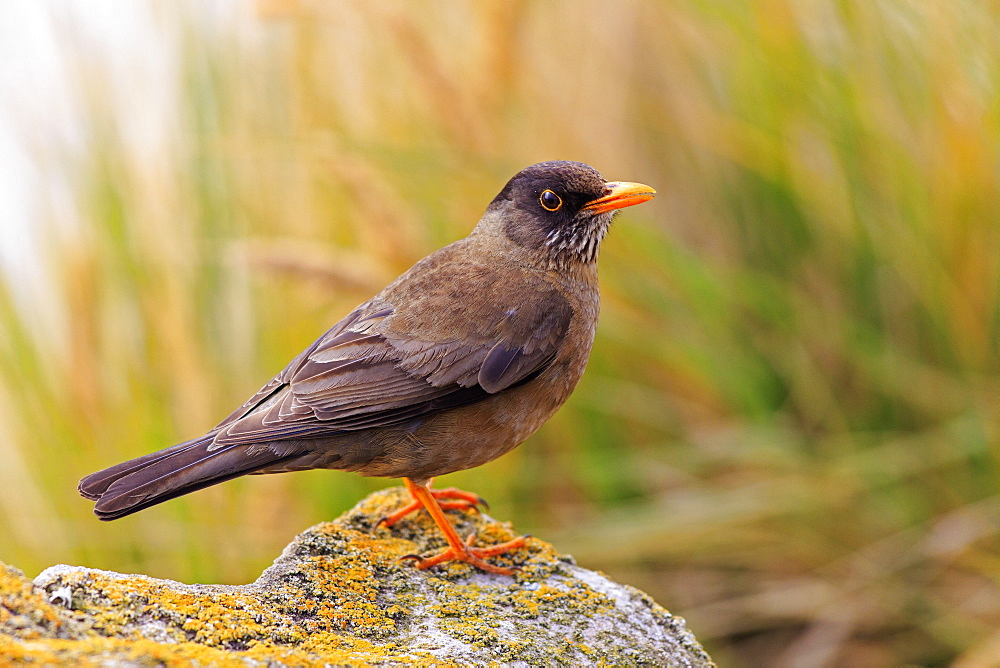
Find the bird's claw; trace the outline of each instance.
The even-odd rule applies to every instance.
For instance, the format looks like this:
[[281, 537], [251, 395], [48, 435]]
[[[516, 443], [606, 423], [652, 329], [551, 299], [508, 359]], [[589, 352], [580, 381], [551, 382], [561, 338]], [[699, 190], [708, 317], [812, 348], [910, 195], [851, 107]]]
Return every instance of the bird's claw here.
[[[479, 495], [452, 487], [441, 489], [431, 489], [430, 492], [442, 510], [474, 510], [479, 512], [479, 504], [489, 510], [489, 504]], [[370, 531], [374, 534], [381, 526], [389, 528], [406, 516], [423, 508], [422, 504], [414, 498], [410, 503], [390, 514], [381, 516]]]
[[[432, 495], [439, 500], [439, 505], [445, 509], [474, 509], [478, 510], [478, 506], [483, 506], [487, 511], [490, 507], [489, 503], [482, 497], [475, 493], [469, 492], [453, 487], [430, 490]], [[447, 501], [441, 502], [442, 499], [451, 499], [454, 501]]]
[[520, 547], [524, 546], [527, 536], [522, 536], [502, 544], [478, 548], [471, 546], [477, 536], [474, 532], [467, 537], [465, 541], [457, 546], [450, 546], [438, 554], [428, 557], [412, 554], [401, 556], [400, 560], [411, 560], [417, 562], [413, 565], [419, 569], [423, 570], [439, 564], [451, 561], [463, 561], [485, 571], [502, 575], [512, 575], [519, 571], [520, 567], [502, 567], [486, 562], [485, 558], [495, 556]]

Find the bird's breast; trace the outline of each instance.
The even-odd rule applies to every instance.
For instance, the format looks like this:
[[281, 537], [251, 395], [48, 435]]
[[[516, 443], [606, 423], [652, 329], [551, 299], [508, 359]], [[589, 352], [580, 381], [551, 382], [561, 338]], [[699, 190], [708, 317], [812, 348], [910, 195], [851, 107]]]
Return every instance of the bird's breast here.
[[406, 476], [417, 479], [427, 478], [482, 465], [508, 452], [523, 442], [541, 427], [567, 400], [583, 375], [594, 338], [596, 326], [596, 302], [574, 317], [554, 359], [538, 376], [523, 384], [507, 389], [476, 403], [445, 411], [434, 416], [401, 441], [388, 458], [396, 469], [391, 472], [370, 473], [374, 475]]

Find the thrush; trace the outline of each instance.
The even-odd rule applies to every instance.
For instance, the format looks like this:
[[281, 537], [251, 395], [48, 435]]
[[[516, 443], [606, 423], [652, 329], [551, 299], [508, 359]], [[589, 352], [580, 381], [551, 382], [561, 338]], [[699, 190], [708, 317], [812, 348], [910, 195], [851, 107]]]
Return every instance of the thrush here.
[[454, 489], [432, 489], [433, 477], [488, 463], [519, 445], [549, 419], [570, 395], [583, 374], [595, 336], [599, 307], [597, 264], [599, 247], [617, 210], [650, 200], [656, 192], [644, 184], [606, 181], [596, 169], [580, 162], [554, 161], [532, 165], [513, 176], [491, 203], [470, 235], [427, 256], [323, 334], [239, 408], [205, 435], [86, 476], [78, 485], [82, 496], [96, 501], [94, 511], [101, 520], [116, 519], [170, 499], [240, 476], [324, 468], [357, 472], [362, 475], [404, 479], [413, 501], [380, 522], [389, 527], [408, 513], [424, 508], [432, 517], [449, 543], [437, 556], [415, 557], [418, 569], [457, 559], [493, 573], [512, 572], [485, 559], [524, 545], [524, 537], [489, 547], [474, 547], [474, 535], [462, 540], [443, 510], [478, 505], [479, 496]]

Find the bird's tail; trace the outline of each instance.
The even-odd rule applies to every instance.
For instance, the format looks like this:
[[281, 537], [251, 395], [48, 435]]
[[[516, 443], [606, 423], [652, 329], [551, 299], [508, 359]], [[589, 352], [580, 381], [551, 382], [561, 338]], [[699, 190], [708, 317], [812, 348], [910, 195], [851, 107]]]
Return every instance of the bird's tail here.
[[93, 511], [102, 520], [113, 520], [176, 497], [262, 469], [294, 456], [281, 457], [269, 448], [250, 449], [245, 445], [233, 445], [209, 451], [214, 435], [210, 434], [117, 465], [90, 475], [81, 480], [78, 488], [81, 495], [97, 502]]

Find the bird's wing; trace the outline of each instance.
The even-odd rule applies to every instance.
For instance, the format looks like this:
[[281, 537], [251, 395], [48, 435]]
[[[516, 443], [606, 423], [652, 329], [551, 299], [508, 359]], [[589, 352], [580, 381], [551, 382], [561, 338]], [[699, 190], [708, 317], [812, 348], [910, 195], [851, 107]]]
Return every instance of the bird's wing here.
[[[243, 407], [218, 426], [213, 447], [291, 439], [314, 438], [346, 431], [392, 425], [448, 408], [473, 403], [530, 379], [546, 368], [555, 355], [573, 314], [569, 302], [548, 282], [536, 277], [521, 278], [519, 286], [499, 279], [472, 294], [443, 295], [439, 286], [469, 285], [470, 276], [451, 276], [456, 269], [446, 266], [430, 270], [362, 306], [310, 346]], [[496, 273], [486, 266], [471, 272]], [[459, 268], [467, 275], [469, 266]]]

